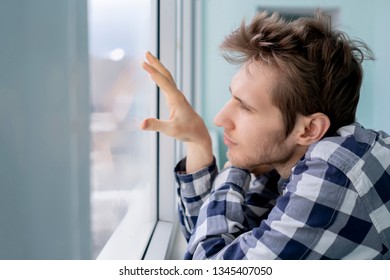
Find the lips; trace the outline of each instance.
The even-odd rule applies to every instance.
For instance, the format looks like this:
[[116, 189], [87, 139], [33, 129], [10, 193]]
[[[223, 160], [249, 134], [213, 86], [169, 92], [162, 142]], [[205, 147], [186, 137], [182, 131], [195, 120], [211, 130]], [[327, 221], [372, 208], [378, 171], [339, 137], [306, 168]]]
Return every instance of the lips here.
[[230, 147], [230, 146], [234, 146], [238, 144], [236, 143], [229, 137], [225, 134], [224, 133], [224, 138], [223, 140], [225, 144], [226, 145]]

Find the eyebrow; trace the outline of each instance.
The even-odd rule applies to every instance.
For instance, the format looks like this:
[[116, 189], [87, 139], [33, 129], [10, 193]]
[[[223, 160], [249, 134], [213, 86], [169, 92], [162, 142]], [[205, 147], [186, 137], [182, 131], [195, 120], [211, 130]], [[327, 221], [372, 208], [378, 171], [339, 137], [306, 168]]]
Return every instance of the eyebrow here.
[[244, 106], [248, 108], [249, 110], [253, 111], [257, 111], [257, 109], [251, 105], [250, 105], [246, 102], [240, 98], [234, 95], [232, 91], [231, 86], [229, 86], [229, 90], [233, 98], [237, 100], [239, 102]]

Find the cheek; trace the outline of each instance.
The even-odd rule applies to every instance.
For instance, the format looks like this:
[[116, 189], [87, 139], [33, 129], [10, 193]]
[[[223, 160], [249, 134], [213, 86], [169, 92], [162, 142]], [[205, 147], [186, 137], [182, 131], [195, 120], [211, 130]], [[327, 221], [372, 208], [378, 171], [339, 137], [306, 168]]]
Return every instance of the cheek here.
[[235, 124], [236, 130], [239, 134], [241, 139], [245, 141], [245, 140], [249, 140], [251, 138], [256, 137], [257, 134], [259, 134], [259, 130], [258, 130], [260, 126], [258, 121], [254, 118], [242, 117], [236, 119]]
[[244, 130], [247, 136], [251, 135], [253, 137], [260, 137], [276, 129], [278, 127], [266, 120], [258, 118], [250, 117], [242, 117], [238, 123], [237, 121], [237, 127], [238, 127], [240, 131], [244, 132]]
[[265, 146], [274, 145], [282, 139], [284, 139], [284, 130], [282, 125], [278, 122], [274, 120], [270, 120], [254, 118], [243, 118], [241, 122], [237, 125], [237, 129], [239, 132], [241, 141], [252, 148], [259, 146]]

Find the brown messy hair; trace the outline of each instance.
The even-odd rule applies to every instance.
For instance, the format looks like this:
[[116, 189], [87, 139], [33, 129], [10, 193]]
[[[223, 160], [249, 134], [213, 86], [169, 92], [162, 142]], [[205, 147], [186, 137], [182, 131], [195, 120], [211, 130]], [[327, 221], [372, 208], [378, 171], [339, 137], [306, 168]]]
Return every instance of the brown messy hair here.
[[332, 135], [341, 127], [354, 122], [363, 76], [362, 64], [363, 59], [373, 59], [372, 53], [366, 44], [358, 40], [351, 40], [345, 33], [331, 29], [330, 18], [320, 11], [316, 11], [314, 18], [307, 17], [288, 22], [283, 19], [276, 13], [270, 15], [266, 12], [259, 12], [248, 25], [243, 21], [240, 27], [227, 36], [220, 47], [223, 55], [229, 62], [243, 64], [254, 62], [260, 62], [276, 70], [279, 75], [272, 94], [272, 102], [282, 112], [285, 128], [285, 136], [289, 135], [294, 127], [297, 115], [301, 114], [305, 116], [320, 112], [328, 116], [331, 123], [326, 135]]

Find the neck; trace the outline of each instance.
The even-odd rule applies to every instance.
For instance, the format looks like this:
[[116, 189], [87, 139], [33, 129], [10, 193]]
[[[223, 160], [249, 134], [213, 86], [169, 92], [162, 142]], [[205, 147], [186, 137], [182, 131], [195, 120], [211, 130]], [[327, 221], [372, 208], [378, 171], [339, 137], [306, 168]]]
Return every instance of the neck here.
[[309, 147], [305, 146], [299, 146], [295, 151], [289, 158], [288, 160], [283, 163], [282, 163], [275, 165], [275, 168], [280, 175], [283, 179], [287, 179], [291, 176], [292, 168], [296, 166], [298, 162], [305, 154]]

